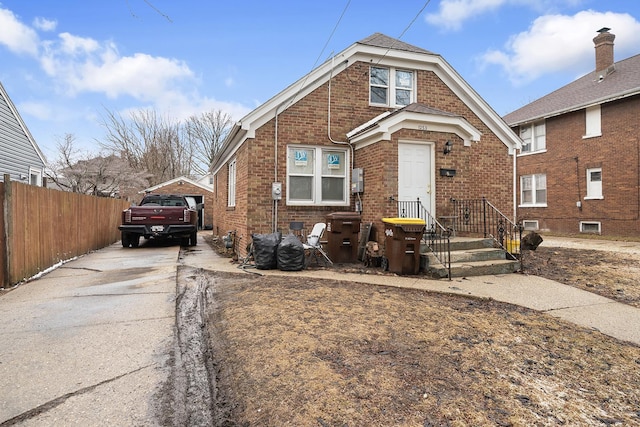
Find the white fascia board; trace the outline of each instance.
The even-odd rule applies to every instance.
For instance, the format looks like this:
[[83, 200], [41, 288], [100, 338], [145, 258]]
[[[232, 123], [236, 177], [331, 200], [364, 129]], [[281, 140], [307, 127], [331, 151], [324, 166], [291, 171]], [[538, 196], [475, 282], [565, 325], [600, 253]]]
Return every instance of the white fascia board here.
[[457, 134], [464, 142], [464, 146], [470, 146], [472, 141], [479, 142], [481, 138], [481, 132], [474, 127], [462, 117], [454, 116], [447, 116], [418, 113], [408, 112], [410, 113], [401, 113], [394, 117], [377, 124], [377, 126], [350, 140], [355, 146], [359, 149], [379, 141], [386, 140], [390, 140], [393, 133], [405, 128], [410, 129], [414, 129]]
[[204, 185], [192, 180], [189, 178], [184, 176], [180, 176], [180, 177], [172, 179], [138, 192], [138, 194], [142, 194], [146, 192], [151, 192], [163, 187], [173, 184], [179, 181], [183, 181], [189, 184], [196, 186], [205, 190], [212, 193], [212, 190]]

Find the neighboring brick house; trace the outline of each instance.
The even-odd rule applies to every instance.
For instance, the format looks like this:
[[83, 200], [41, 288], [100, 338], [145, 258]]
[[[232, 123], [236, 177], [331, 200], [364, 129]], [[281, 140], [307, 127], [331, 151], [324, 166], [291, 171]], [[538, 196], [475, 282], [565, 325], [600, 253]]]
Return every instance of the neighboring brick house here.
[[42, 186], [45, 166], [46, 162], [43, 154], [25, 124], [1, 83], [0, 84], [0, 181], [4, 180], [4, 175], [8, 174], [11, 180], [18, 181], [37, 186]]
[[212, 188], [183, 176], [159, 184], [141, 191], [140, 193], [169, 194], [179, 194], [194, 197], [196, 203], [204, 203], [203, 209], [199, 211], [199, 229], [212, 229], [213, 225], [213, 193]]
[[612, 236], [640, 236], [640, 55], [614, 63], [613, 34], [604, 27], [593, 40], [595, 45], [595, 70], [567, 85], [505, 116], [505, 120], [524, 141], [517, 159], [519, 202], [518, 217], [528, 229], [570, 234], [581, 233], [594, 233]]
[[[325, 221], [327, 214], [339, 211], [361, 212], [362, 223], [373, 221], [378, 242], [384, 240], [382, 218], [399, 216], [397, 201], [419, 199], [434, 217], [445, 215], [451, 209], [450, 198], [487, 198], [508, 216], [515, 216], [515, 155], [521, 141], [494, 111], [441, 56], [384, 35], [377, 33], [352, 45], [293, 84], [244, 117], [234, 126], [214, 161], [214, 233], [220, 235], [235, 230], [240, 240], [239, 248], [242, 253], [253, 233], [287, 232], [291, 221], [302, 221], [309, 230], [315, 222]], [[353, 170], [362, 171], [363, 181], [352, 186]]]

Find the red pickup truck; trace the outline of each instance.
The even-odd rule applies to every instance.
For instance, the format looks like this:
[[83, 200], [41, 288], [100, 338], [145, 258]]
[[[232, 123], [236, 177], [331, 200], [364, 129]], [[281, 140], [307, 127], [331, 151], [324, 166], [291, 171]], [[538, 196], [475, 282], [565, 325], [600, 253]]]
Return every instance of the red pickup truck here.
[[146, 194], [138, 206], [133, 206], [123, 211], [121, 224], [118, 228], [121, 232], [122, 246], [126, 248], [131, 247], [138, 247], [141, 236], [147, 239], [181, 239], [181, 244], [185, 246], [195, 246], [197, 242], [198, 217], [196, 204], [193, 198], [177, 195]]

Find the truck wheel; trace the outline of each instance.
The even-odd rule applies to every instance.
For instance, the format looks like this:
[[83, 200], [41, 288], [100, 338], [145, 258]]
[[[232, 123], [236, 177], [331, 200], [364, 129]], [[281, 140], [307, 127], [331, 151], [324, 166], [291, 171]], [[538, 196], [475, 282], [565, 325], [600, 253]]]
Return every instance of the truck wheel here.
[[131, 242], [130, 241], [129, 234], [124, 232], [122, 232], [121, 235], [121, 239], [123, 248], [127, 248], [129, 247]]
[[197, 244], [197, 232], [193, 232], [190, 236], [189, 242], [189, 246], [196, 246]]
[[131, 247], [136, 248], [139, 246], [140, 236], [138, 235], [133, 235], [129, 237], [130, 241]]

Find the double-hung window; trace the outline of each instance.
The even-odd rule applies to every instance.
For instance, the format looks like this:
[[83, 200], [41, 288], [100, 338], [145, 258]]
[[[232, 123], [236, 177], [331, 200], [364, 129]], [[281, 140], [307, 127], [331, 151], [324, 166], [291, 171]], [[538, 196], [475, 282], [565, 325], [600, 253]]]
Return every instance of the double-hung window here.
[[228, 163], [228, 207], [235, 207], [236, 203], [236, 161], [235, 159]]
[[381, 105], [394, 107], [408, 105], [414, 101], [415, 85], [414, 73], [413, 71], [373, 66], [370, 69], [370, 103], [373, 105]]
[[546, 133], [545, 122], [540, 122], [535, 124], [523, 125], [520, 128], [520, 137], [523, 141], [522, 146], [521, 153], [529, 153], [546, 150]]
[[546, 174], [537, 174], [535, 175], [525, 175], [520, 177], [521, 200], [520, 205], [525, 207], [528, 206], [534, 207], [539, 206], [545, 207], [547, 202], [546, 192], [547, 194], [546, 181]]
[[287, 154], [287, 205], [327, 205], [344, 206], [349, 204], [347, 175], [348, 153], [346, 149], [300, 146], [289, 146]]
[[585, 133], [584, 138], [597, 137], [602, 135], [601, 130], [601, 109], [600, 105], [596, 105], [585, 109]]
[[602, 182], [602, 168], [593, 168], [591, 169], [587, 169], [587, 194], [585, 199], [603, 199]]

